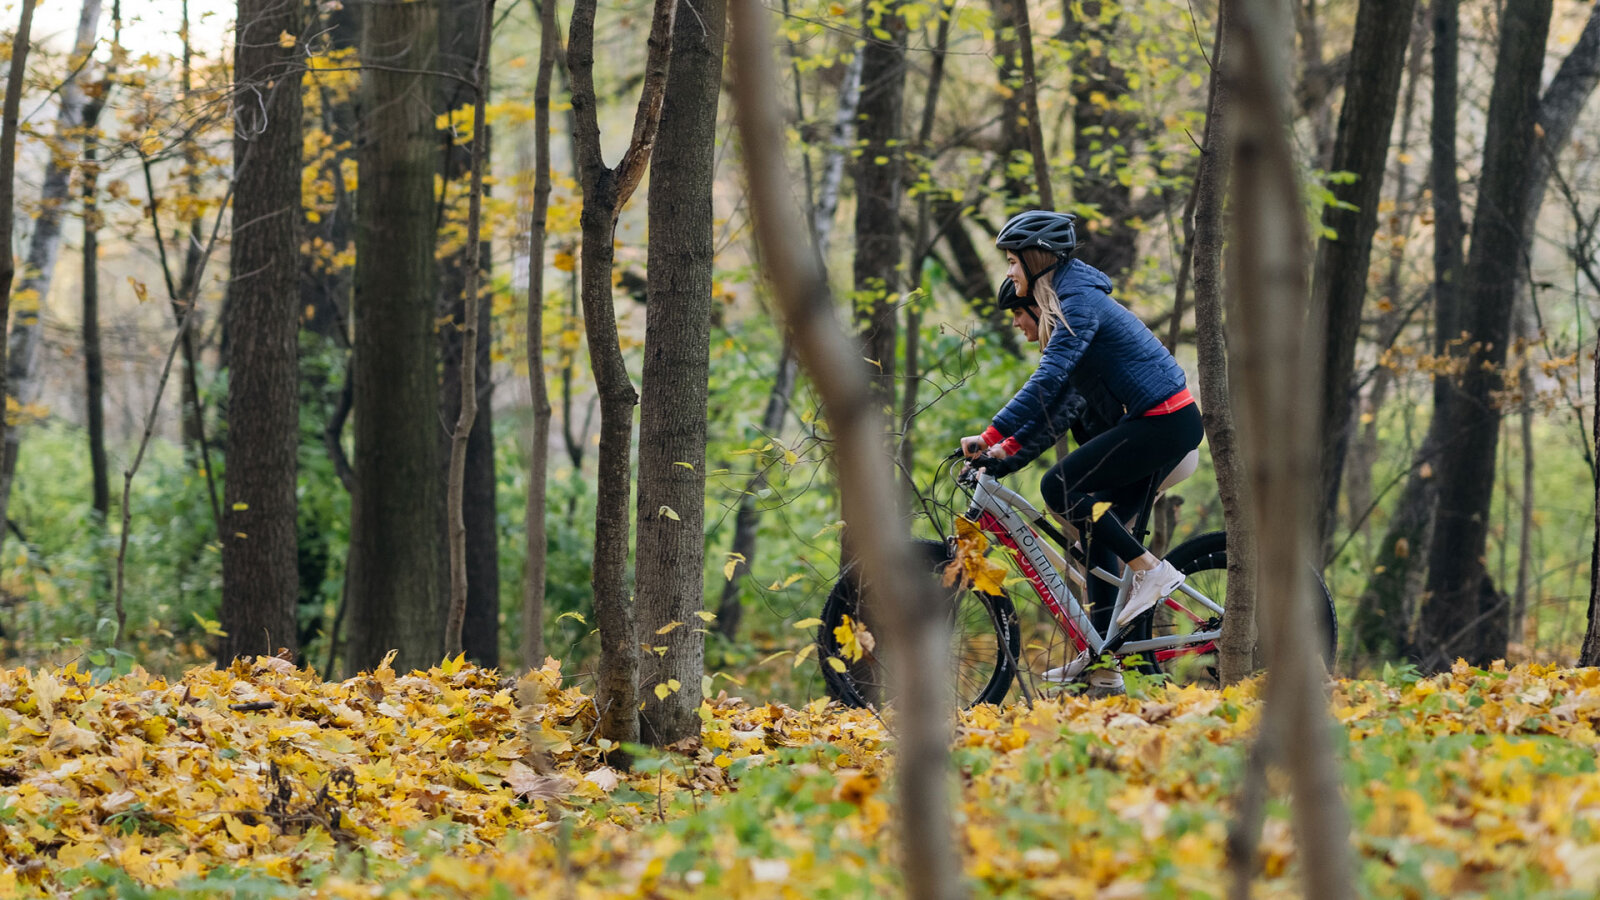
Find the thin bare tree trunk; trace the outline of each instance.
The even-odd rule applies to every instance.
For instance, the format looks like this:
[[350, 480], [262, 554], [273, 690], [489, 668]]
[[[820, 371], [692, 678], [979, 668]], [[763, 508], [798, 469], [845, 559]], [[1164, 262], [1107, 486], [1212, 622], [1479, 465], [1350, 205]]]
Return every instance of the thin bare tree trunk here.
[[[98, 207], [99, 143], [98, 121], [112, 87], [111, 76], [114, 67], [108, 66], [84, 109], [83, 124], [85, 129], [82, 196], [83, 233], [82, 256], [82, 349], [84, 360], [86, 425], [92, 484], [91, 506], [93, 517], [91, 528], [97, 543], [108, 533], [110, 493], [105, 434], [104, 396], [104, 354], [99, 321], [99, 230], [103, 221]], [[97, 549], [95, 554], [94, 609], [96, 622], [105, 618], [110, 597], [110, 571]], [[114, 35], [113, 50], [119, 49], [121, 27], [120, 2], [115, 2], [113, 8]]]
[[[1404, 240], [1416, 216], [1420, 198], [1411, 196], [1411, 166], [1404, 161], [1404, 154], [1410, 153], [1416, 106], [1415, 102], [1423, 72], [1428, 44], [1427, 7], [1426, 2], [1413, 19], [1410, 56], [1401, 106], [1399, 135], [1396, 151], [1402, 157], [1395, 175], [1393, 233], [1382, 295], [1390, 306], [1379, 318], [1378, 352], [1391, 348], [1414, 311], [1403, 300], [1403, 270], [1406, 244]], [[1378, 419], [1395, 378], [1392, 369], [1379, 363], [1372, 369], [1371, 384], [1365, 406], [1368, 414], [1350, 426], [1353, 432], [1359, 427], [1346, 460], [1345, 492], [1349, 511], [1348, 526], [1351, 532], [1366, 531], [1372, 502], [1372, 469], [1379, 452]]]
[[[456, 422], [461, 418], [466, 301], [469, 278], [479, 285], [476, 323], [474, 416], [467, 435], [461, 482], [461, 515], [465, 530], [466, 603], [462, 621], [460, 654], [486, 669], [499, 665], [500, 583], [494, 440], [494, 389], [491, 349], [494, 320], [481, 286], [490, 278], [493, 248], [482, 224], [474, 246], [442, 235], [438, 255], [437, 314], [440, 362], [439, 396], [440, 482], [449, 491]], [[442, 6], [439, 33], [439, 76], [434, 84], [435, 104], [451, 122], [436, 133], [442, 152], [437, 211], [441, 223], [459, 215], [463, 232], [470, 223], [473, 165], [492, 172], [493, 125], [487, 125], [481, 159], [474, 163], [474, 140], [458, 141], [458, 133], [470, 134], [478, 83], [491, 84], [490, 63], [480, 57], [480, 31], [486, 12], [480, 0], [467, 0]], [[440, 508], [441, 551], [440, 594], [448, 600], [452, 590], [449, 534], [452, 509], [448, 500]], [[480, 207], [490, 191], [486, 183], [478, 189]], [[465, 109], [459, 130], [454, 123]], [[444, 627], [449, 630], [448, 601]]]
[[943, 617], [916, 614], [933, 606], [932, 584], [918, 580], [911, 547], [893, 490], [900, 483], [886, 470], [882, 423], [857, 347], [846, 338], [835, 317], [832, 296], [813, 248], [798, 246], [793, 236], [803, 233], [800, 216], [792, 205], [781, 150], [784, 144], [779, 116], [771, 100], [774, 85], [769, 30], [757, 0], [733, 0], [732, 8], [735, 97], [759, 246], [798, 353], [822, 395], [837, 445], [836, 460], [846, 523], [875, 595], [888, 609], [893, 644], [906, 649], [896, 656], [899, 802], [901, 854], [907, 896], [935, 900], [962, 896], [959, 857], [953, 837], [947, 794], [951, 702]]
[[[1083, 225], [1088, 239], [1075, 255], [1107, 274], [1114, 284], [1121, 284], [1138, 257], [1140, 228], [1136, 221], [1152, 217], [1134, 207], [1132, 182], [1125, 182], [1120, 171], [1138, 144], [1148, 141], [1148, 129], [1138, 111], [1144, 105], [1137, 95], [1130, 96], [1129, 74], [1104, 47], [1121, 46], [1130, 36], [1118, 33], [1122, 6], [1102, 0], [1064, 0], [1061, 40], [1066, 42], [1072, 63], [1071, 112], [1074, 161], [1070, 194], [1073, 203], [1094, 208], [1098, 213]], [[1097, 166], [1091, 161], [1099, 154], [1107, 160]]]
[[[36, 216], [19, 285], [12, 298], [16, 314], [8, 338], [6, 395], [25, 407], [37, 402], [41, 387], [38, 355], [42, 337], [41, 308], [49, 293], [61, 243], [62, 224], [69, 197], [71, 175], [75, 164], [74, 148], [79, 145], [86, 97], [78, 78], [94, 48], [102, 0], [83, 0], [67, 76], [58, 88], [59, 108], [51, 149], [40, 191], [40, 209]], [[0, 456], [0, 523], [4, 523], [12, 490], [24, 426], [17, 424], [4, 429], [4, 449]], [[0, 542], [6, 529], [0, 527]]]
[[1032, 42], [1032, 34], [1027, 0], [1010, 0], [1014, 4], [1018, 44], [1021, 56], [1023, 112], [1027, 119], [1026, 131], [1033, 165], [1040, 209], [1056, 209], [1049, 171], [1049, 159], [1044, 143], [1040, 110], [1038, 103], [1038, 87]]
[[[633, 410], [638, 398], [626, 369], [618, 340], [612, 288], [616, 218], [643, 176], [656, 138], [664, 95], [676, 0], [655, 0], [644, 79], [629, 146], [615, 169], [607, 166], [602, 158], [594, 81], [594, 0], [581, 0], [574, 7], [569, 43], [573, 110], [577, 119], [576, 141], [584, 202], [582, 213], [582, 297], [590, 360], [600, 398], [601, 421], [597, 479], [596, 528], [592, 582], [596, 623], [600, 632], [601, 654], [596, 699], [601, 714], [597, 736], [617, 744], [638, 740], [638, 646], [633, 607], [625, 585], [629, 538], [630, 464]], [[626, 754], [612, 753], [613, 762], [627, 763]]]
[[[1595, 515], [1595, 533], [1592, 539], [1590, 596], [1588, 605], [1585, 635], [1581, 646], [1577, 664], [1584, 667], [1600, 665], [1600, 469], [1593, 478], [1593, 492]], [[1596, 458], [1600, 460], [1600, 414], [1593, 417], [1591, 439]], [[1592, 384], [1596, 390], [1600, 390], [1600, 336], [1597, 336]], [[1600, 291], [1600, 282], [1593, 286]]]
[[530, 441], [528, 498], [526, 508], [526, 562], [522, 611], [521, 664], [525, 670], [539, 667], [544, 657], [543, 629], [547, 563], [546, 498], [547, 494], [549, 429], [552, 410], [544, 373], [543, 352], [544, 272], [550, 186], [550, 90], [556, 43], [556, 0], [540, 0], [540, 56], [535, 85], [534, 106], [535, 179], [530, 223], [526, 354], [533, 415]]
[[1351, 441], [1355, 354], [1366, 296], [1372, 245], [1378, 222], [1379, 204], [1413, 15], [1414, 0], [1361, 0], [1357, 14], [1355, 36], [1330, 170], [1354, 173], [1354, 181], [1330, 186], [1340, 202], [1327, 204], [1324, 222], [1337, 233], [1318, 242], [1312, 296], [1312, 317], [1328, 342], [1322, 353], [1325, 367], [1321, 387], [1321, 447], [1320, 541], [1328, 549], [1336, 522], [1343, 467]]
[[[15, 148], [19, 122], [19, 109], [36, 0], [22, 0], [19, 22], [13, 41], [3, 110], [0, 114], [0, 193], [0, 244], [0, 248], [10, 248], [13, 241], [15, 210]], [[0, 253], [0, 323], [9, 321], [15, 263], [12, 255], [8, 250]], [[5, 375], [4, 342], [0, 342], [0, 399], [9, 395]], [[11, 431], [0, 416], [0, 429]]]
[[1192, 257], [1200, 402], [1227, 531], [1228, 601], [1219, 648], [1219, 674], [1223, 684], [1233, 684], [1256, 670], [1258, 626], [1256, 612], [1256, 541], [1246, 493], [1247, 487], [1233, 414], [1222, 281], [1222, 255], [1224, 243], [1223, 207], [1228, 185], [1231, 155], [1229, 118], [1233, 115], [1227, 81], [1223, 76], [1225, 58], [1232, 52], [1226, 41], [1232, 3], [1220, 4], [1212, 57], [1213, 68], [1203, 150], [1196, 177]]
[[[1232, 354], [1240, 432], [1259, 549], [1263, 633], [1269, 673], [1260, 732], [1263, 742], [1281, 734], [1294, 752], [1280, 754], [1290, 777], [1295, 831], [1305, 895], [1313, 900], [1343, 900], [1354, 896], [1349, 847], [1349, 820], [1341, 792], [1311, 615], [1315, 584], [1311, 572], [1317, 544], [1314, 502], [1318, 460], [1314, 414], [1319, 368], [1320, 322], [1306, 319], [1308, 244], [1296, 167], [1284, 120], [1288, 30], [1272, 0], [1242, 0], [1230, 15], [1224, 75], [1236, 103], [1232, 120], [1234, 233], [1229, 260]], [[1255, 856], [1234, 859], [1235, 897], [1247, 895]]]
[[[743, 576], [753, 570], [757, 544], [757, 531], [761, 514], [757, 497], [767, 484], [767, 469], [763, 466], [748, 482], [741, 497], [729, 558], [733, 565], [732, 575], [724, 584], [717, 614], [717, 629], [720, 634], [732, 640], [737, 634], [742, 617], [739, 586]], [[770, 436], [778, 436], [789, 408], [789, 401], [797, 374], [797, 366], [791, 342], [786, 335], [782, 343], [777, 369], [762, 420], [763, 433]]]
[[475, 86], [468, 217], [466, 241], [467, 256], [460, 368], [460, 412], [452, 434], [447, 485], [447, 499], [450, 587], [445, 633], [445, 655], [452, 656], [462, 653], [462, 629], [467, 610], [468, 576], [467, 541], [464, 499], [468, 442], [478, 410], [479, 273], [483, 172], [488, 144], [485, 106], [489, 88], [487, 76], [494, 0], [482, 0], [473, 82]]
[[[905, 382], [899, 413], [899, 465], [909, 490], [916, 491], [912, 478], [915, 443], [911, 437], [918, 409], [918, 396], [922, 379], [920, 361], [922, 311], [920, 305], [914, 304], [907, 307], [905, 350]], [[944, 0], [940, 9], [916, 143], [919, 158], [928, 159], [944, 76], [953, 0]], [[907, 282], [914, 289], [920, 288], [924, 266], [931, 255], [933, 241], [931, 199], [926, 192], [918, 197], [916, 223]]]
[[1532, 551], [1532, 534], [1534, 527], [1534, 498], [1535, 446], [1533, 436], [1532, 371], [1525, 357], [1518, 373], [1521, 387], [1518, 412], [1519, 432], [1522, 454], [1521, 480], [1522, 488], [1519, 507], [1518, 561], [1510, 610], [1509, 642], [1522, 648], [1522, 658], [1526, 659], [1532, 648], [1524, 632], [1526, 618]]
[[[181, 349], [183, 370], [180, 385], [182, 436], [185, 452], [191, 464], [203, 468], [211, 483], [209, 453], [205, 446], [204, 415], [198, 390], [197, 355], [194, 338], [203, 324], [197, 314], [191, 322], [191, 329], [183, 332]], [[176, 294], [172, 297], [175, 322], [184, 317], [185, 311], [178, 308], [176, 297], [198, 295], [195, 286], [203, 243], [203, 225], [200, 207], [198, 203], [188, 222], [182, 277]], [[183, 0], [181, 25], [182, 53], [180, 69], [180, 88], [185, 98], [192, 97], [193, 56], [189, 0]], [[186, 188], [192, 197], [198, 197], [200, 190], [200, 154], [195, 134], [190, 133], [183, 142]], [[155, 223], [154, 200], [152, 196], [152, 223]]]

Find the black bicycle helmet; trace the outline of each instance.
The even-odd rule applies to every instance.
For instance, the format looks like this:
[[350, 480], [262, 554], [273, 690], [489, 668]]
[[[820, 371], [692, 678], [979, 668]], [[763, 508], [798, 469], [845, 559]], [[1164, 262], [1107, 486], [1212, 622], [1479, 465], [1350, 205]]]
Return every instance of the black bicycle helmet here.
[[1009, 311], [1017, 309], [1025, 309], [1035, 305], [1031, 299], [1017, 294], [1013, 281], [1008, 277], [1002, 279], [997, 292], [997, 309], [1004, 311]]
[[1030, 210], [1015, 215], [1003, 226], [996, 239], [996, 247], [1022, 255], [1022, 251], [1033, 249], [1053, 254], [1055, 261], [1038, 271], [1033, 271], [1026, 261], [1022, 259], [1022, 266], [1030, 288], [1037, 279], [1054, 269], [1074, 252], [1078, 244], [1075, 227], [1075, 215], [1045, 210]]
[[1039, 249], [1061, 258], [1068, 256], [1078, 247], [1074, 215], [1046, 210], [1030, 210], [1018, 214], [1009, 219], [998, 234], [995, 243], [998, 248], [1019, 253], [1027, 249]]

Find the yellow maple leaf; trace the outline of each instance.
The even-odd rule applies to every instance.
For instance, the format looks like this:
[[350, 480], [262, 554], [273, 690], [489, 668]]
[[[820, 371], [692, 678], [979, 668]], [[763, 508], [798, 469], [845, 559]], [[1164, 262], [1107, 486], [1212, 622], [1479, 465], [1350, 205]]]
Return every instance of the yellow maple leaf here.
[[833, 629], [833, 633], [840, 652], [845, 658], [851, 661], [860, 661], [864, 652], [855, 630], [855, 620], [845, 614], [841, 624]]
[[989, 539], [976, 524], [963, 517], [956, 517], [956, 556], [955, 563], [946, 567], [944, 577], [944, 586], [970, 586], [979, 591], [993, 595], [1003, 594], [1003, 583], [1008, 571], [1004, 565], [990, 559], [985, 555], [989, 546]]

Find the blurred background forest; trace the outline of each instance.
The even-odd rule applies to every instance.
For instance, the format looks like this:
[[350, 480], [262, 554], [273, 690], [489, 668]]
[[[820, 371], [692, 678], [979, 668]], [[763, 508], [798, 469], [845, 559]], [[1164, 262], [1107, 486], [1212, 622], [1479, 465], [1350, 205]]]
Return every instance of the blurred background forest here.
[[[450, 439], [460, 406], [477, 47], [479, 4], [182, 0], [42, 0], [31, 27], [16, 149], [6, 451], [0, 482], [0, 662], [176, 670], [222, 656], [287, 648], [329, 676], [371, 665], [385, 641], [413, 665], [439, 659], [448, 585], [444, 512]], [[774, 321], [756, 263], [730, 104], [713, 102], [705, 332], [666, 332], [664, 347], [705, 342], [704, 460], [660, 459], [650, 420], [695, 408], [652, 392], [646, 319], [667, 278], [650, 248], [678, 220], [659, 193], [677, 182], [668, 143], [686, 134], [669, 89], [655, 161], [615, 223], [610, 309], [585, 307], [585, 201], [586, 161], [623, 155], [647, 70], [648, 3], [589, 4], [592, 46], [579, 48], [574, 10], [555, 4], [547, 217], [534, 229], [542, 11], [538, 0], [499, 0], [488, 57], [477, 398], [462, 487], [469, 589], [462, 644], [470, 659], [511, 670], [557, 656], [568, 674], [592, 673], [600, 648], [595, 601], [601, 494], [620, 487], [641, 546], [623, 574], [626, 596], [657, 575], [643, 542], [666, 522], [703, 538], [695, 585], [705, 616], [641, 618], [641, 644], [703, 627], [705, 674], [790, 702], [821, 695], [808, 624], [838, 573], [840, 515], [821, 410]], [[908, 2], [775, 1], [794, 193], [877, 373], [909, 482], [925, 488], [959, 435], [980, 432], [1037, 359], [992, 307], [1003, 264], [991, 237], [1011, 212], [1043, 205], [1077, 212], [1090, 239], [1079, 255], [1113, 276], [1117, 293], [1197, 373], [1187, 217], [1205, 128], [1216, 3], [1199, 0]], [[1317, 279], [1355, 287], [1358, 320], [1345, 385], [1352, 409], [1327, 535], [1326, 579], [1340, 609], [1342, 674], [1419, 656], [1426, 538], [1396, 525], [1442, 462], [1425, 451], [1438, 379], [1463, 371], [1437, 314], [1436, 43], [1441, 6], [1459, 14], [1453, 169], [1467, 223], [1477, 215], [1502, 4], [1416, 0], [1391, 38], [1400, 62], [1392, 124], [1376, 137], [1377, 179], [1335, 163], [1353, 59], [1361, 59], [1356, 0], [1296, 0], [1294, 132], [1314, 235], [1337, 241], [1355, 184], [1377, 188], [1371, 258]], [[1523, 269], [1499, 391], [1484, 567], [1492, 583], [1478, 620], [1500, 622], [1506, 658], [1576, 661], [1588, 624], [1594, 527], [1594, 313], [1600, 293], [1600, 120], [1584, 92], [1561, 141], [1543, 149], [1550, 176], [1525, 246], [1502, 248]], [[280, 540], [246, 519], [272, 505], [228, 482], [265, 430], [288, 439], [265, 468], [292, 471], [293, 525], [275, 584], [246, 572], [243, 582], [290, 598], [294, 633], [240, 646], [248, 619], [229, 620], [227, 543]], [[257, 288], [293, 323], [291, 418], [259, 417], [229, 382], [278, 332], [250, 318]], [[604, 341], [644, 393], [621, 460], [602, 438], [607, 396], [590, 341]], [[1542, 85], [1599, 37], [1595, 3], [1557, 0], [1545, 45]], [[1201, 475], [1184, 485], [1170, 539], [1223, 527], [1204, 446]], [[529, 478], [543, 484], [542, 610], [529, 616]], [[650, 468], [703, 476], [704, 514], [650, 493]], [[285, 222], [292, 259], [245, 254], [244, 226]], [[420, 199], [399, 187], [404, 166], [426, 171]], [[548, 440], [537, 440], [535, 390], [549, 403]], [[271, 216], [281, 189], [299, 193], [298, 209]], [[273, 57], [246, 79], [244, 52]], [[1038, 480], [1025, 472], [1011, 480], [1032, 497]], [[411, 342], [375, 342], [406, 324]], [[288, 108], [294, 129], [271, 151]], [[25, 3], [0, 12], [14, 31]]]

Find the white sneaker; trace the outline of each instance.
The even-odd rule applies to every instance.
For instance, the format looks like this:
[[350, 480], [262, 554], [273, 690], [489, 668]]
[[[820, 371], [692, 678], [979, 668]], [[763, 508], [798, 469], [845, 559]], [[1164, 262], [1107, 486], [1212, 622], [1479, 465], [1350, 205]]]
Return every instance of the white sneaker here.
[[1155, 568], [1147, 571], [1134, 570], [1132, 574], [1132, 583], [1127, 600], [1117, 617], [1116, 622], [1119, 626], [1125, 626], [1140, 615], [1153, 607], [1183, 584], [1186, 577], [1163, 558]]
[[1125, 686], [1122, 672], [1112, 669], [1098, 669], [1090, 673], [1088, 683], [1091, 690], [1110, 694], [1121, 693], [1125, 691]]
[[1055, 684], [1066, 684], [1076, 679], [1089, 665], [1091, 658], [1088, 651], [1084, 650], [1065, 665], [1047, 670], [1040, 676], [1043, 681]]

